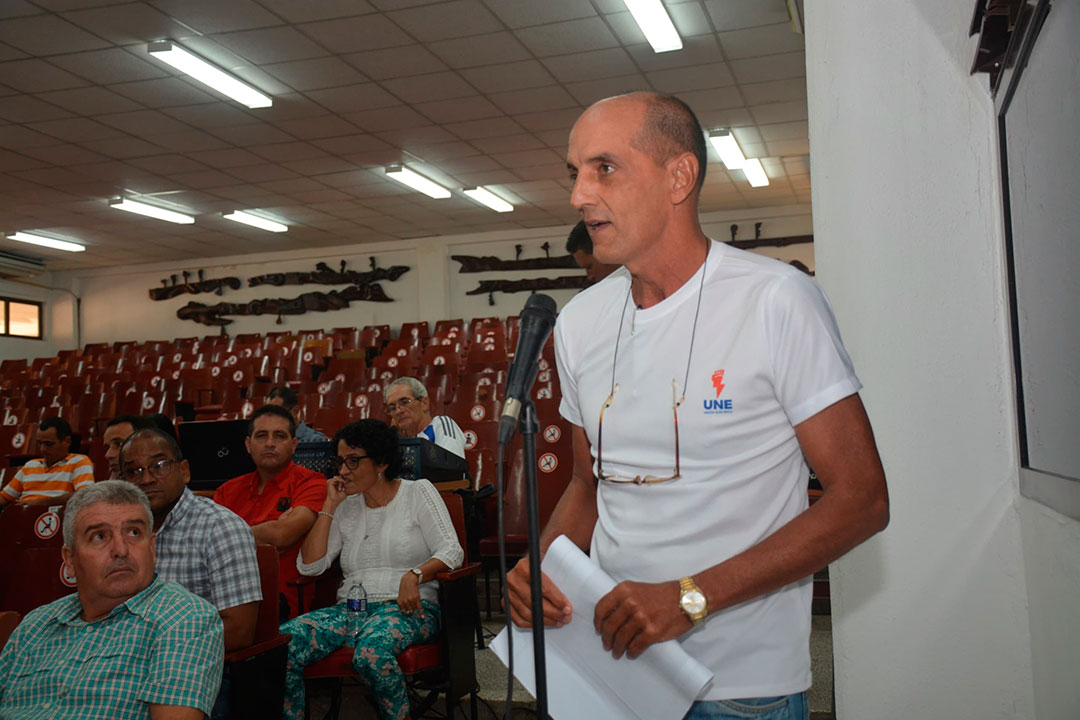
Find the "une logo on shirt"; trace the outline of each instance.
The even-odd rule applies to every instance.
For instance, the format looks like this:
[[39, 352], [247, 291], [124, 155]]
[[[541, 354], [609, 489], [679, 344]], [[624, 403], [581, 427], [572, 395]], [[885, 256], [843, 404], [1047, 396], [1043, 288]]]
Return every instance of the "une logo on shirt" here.
[[725, 369], [721, 368], [713, 372], [711, 379], [713, 387], [716, 391], [716, 399], [703, 399], [703, 411], [705, 415], [724, 414], [729, 414], [733, 412], [733, 401], [729, 398], [721, 398], [720, 396], [726, 386], [724, 382]]

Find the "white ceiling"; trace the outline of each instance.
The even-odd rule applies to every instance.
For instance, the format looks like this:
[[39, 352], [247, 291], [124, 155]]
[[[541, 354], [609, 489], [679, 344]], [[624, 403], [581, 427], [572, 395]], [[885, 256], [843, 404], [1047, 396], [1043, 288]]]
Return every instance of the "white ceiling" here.
[[[87, 252], [72, 255], [0, 239], [0, 249], [42, 257], [51, 269], [115, 265], [497, 230], [571, 224], [577, 217], [570, 205], [564, 155], [569, 128], [585, 106], [598, 99], [627, 90], [648, 89], [677, 94], [695, 108], [705, 129], [731, 125], [747, 157], [761, 157], [772, 184], [751, 189], [738, 170], [729, 175], [713, 156], [703, 193], [702, 212], [811, 202], [803, 36], [792, 32], [784, 0], [664, 0], [685, 45], [681, 51], [655, 55], [619, 0], [0, 0], [0, 232], [42, 230], [87, 244]], [[251, 111], [190, 81], [146, 53], [147, 43], [172, 39], [274, 97], [274, 107]], [[381, 176], [382, 166], [403, 162], [453, 188], [485, 184], [517, 206], [513, 213], [496, 214], [456, 192], [451, 200], [431, 200]], [[198, 215], [196, 225], [181, 226], [110, 210], [106, 198], [124, 193], [146, 194]], [[223, 220], [220, 213], [257, 207], [292, 224], [288, 234], [272, 234]]]

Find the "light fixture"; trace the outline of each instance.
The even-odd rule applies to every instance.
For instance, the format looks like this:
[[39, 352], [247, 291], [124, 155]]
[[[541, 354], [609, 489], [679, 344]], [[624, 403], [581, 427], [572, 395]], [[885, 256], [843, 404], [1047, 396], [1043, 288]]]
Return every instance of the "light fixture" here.
[[232, 221], [249, 225], [257, 228], [276, 233], [285, 232], [288, 230], [288, 226], [270, 219], [243, 211], [237, 210], [222, 216]]
[[272, 99], [202, 59], [187, 51], [172, 41], [161, 41], [148, 44], [147, 51], [153, 56], [215, 90], [250, 108], [272, 107]]
[[19, 231], [7, 237], [13, 240], [70, 252], [82, 252], [86, 249], [84, 245], [57, 239]]
[[116, 209], [147, 216], [179, 224], [193, 224], [195, 221], [194, 217], [160, 207], [120, 197], [116, 197], [109, 200], [109, 206]]
[[749, 183], [753, 187], [760, 187], [769, 185], [769, 179], [764, 170], [759, 159], [755, 158], [746, 160], [742, 169]]
[[497, 212], [511, 212], [515, 209], [513, 205], [481, 186], [471, 188], [466, 188], [462, 191], [468, 196], [477, 202], [484, 205]]
[[622, 0], [655, 52], [660, 53], [683, 49], [682, 41], [663, 5], [661, 0]]
[[402, 165], [390, 165], [385, 168], [386, 176], [436, 199], [443, 199], [451, 197], [451, 192], [446, 188]]
[[727, 130], [716, 130], [709, 133], [709, 140], [720, 156], [725, 165], [728, 170], [741, 169], [746, 161], [742, 151], [733, 135]]

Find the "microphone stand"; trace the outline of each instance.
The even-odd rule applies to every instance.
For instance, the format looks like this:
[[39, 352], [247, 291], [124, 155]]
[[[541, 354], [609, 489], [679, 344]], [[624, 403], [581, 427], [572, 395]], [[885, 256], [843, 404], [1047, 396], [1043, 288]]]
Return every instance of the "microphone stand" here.
[[535, 407], [531, 399], [526, 399], [522, 406], [519, 422], [519, 429], [523, 442], [523, 446], [528, 525], [528, 552], [530, 572], [532, 623], [537, 709], [537, 717], [541, 720], [548, 720], [548, 698], [547, 694], [541, 573], [539, 517], [535, 438], [539, 428]]

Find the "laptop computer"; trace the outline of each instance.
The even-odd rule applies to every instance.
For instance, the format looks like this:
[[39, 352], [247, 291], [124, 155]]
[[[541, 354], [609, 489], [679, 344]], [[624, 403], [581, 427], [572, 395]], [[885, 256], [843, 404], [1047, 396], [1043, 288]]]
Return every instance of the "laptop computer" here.
[[192, 490], [206, 490], [215, 489], [225, 481], [255, 470], [255, 466], [245, 446], [248, 424], [248, 420], [228, 420], [224, 421], [208, 421], [186, 422], [177, 425], [178, 437], [182, 453], [189, 463], [191, 478], [189, 486]]

